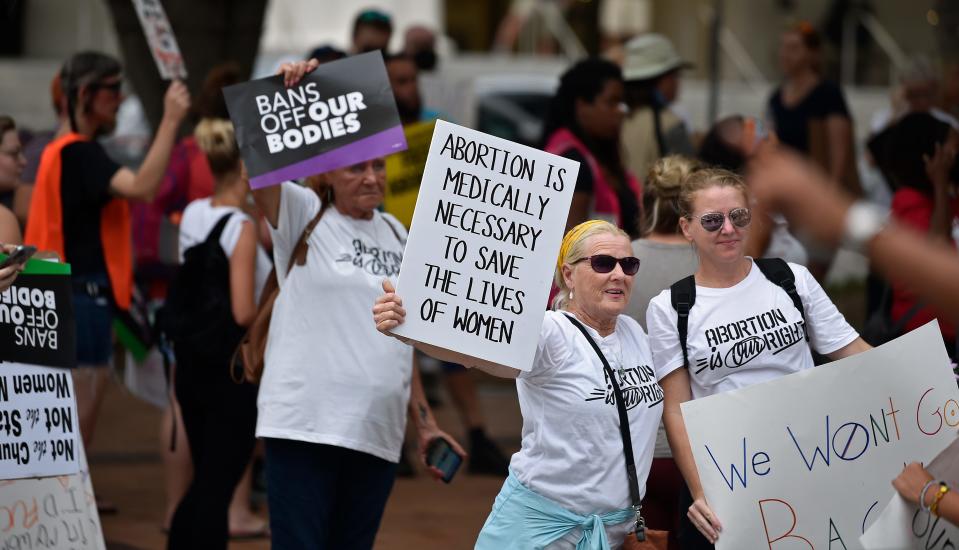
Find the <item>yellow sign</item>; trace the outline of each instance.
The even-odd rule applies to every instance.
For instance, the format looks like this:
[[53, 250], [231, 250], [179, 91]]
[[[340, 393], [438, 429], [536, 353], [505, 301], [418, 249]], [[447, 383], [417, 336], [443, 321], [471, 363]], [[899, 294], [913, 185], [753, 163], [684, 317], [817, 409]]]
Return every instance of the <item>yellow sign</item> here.
[[386, 166], [387, 180], [384, 204], [384, 209], [393, 215], [409, 229], [414, 210], [435, 124], [434, 120], [426, 122], [421, 122], [405, 126], [404, 131], [408, 147], [406, 150], [386, 157]]

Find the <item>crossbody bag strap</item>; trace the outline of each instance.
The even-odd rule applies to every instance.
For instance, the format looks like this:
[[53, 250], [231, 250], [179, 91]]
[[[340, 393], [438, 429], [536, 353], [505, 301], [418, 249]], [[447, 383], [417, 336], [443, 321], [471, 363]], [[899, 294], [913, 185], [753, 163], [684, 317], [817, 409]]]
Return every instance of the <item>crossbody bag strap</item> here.
[[290, 259], [287, 266], [287, 275], [288, 277], [294, 265], [305, 265], [307, 256], [308, 244], [308, 239], [311, 234], [329, 206], [329, 202], [323, 202], [316, 216], [307, 224], [293, 249]]
[[618, 382], [613, 371], [604, 355], [583, 324], [570, 314], [564, 314], [576, 328], [580, 330], [602, 362], [606, 375], [609, 379], [613, 389], [619, 418], [619, 426], [624, 452], [630, 497], [636, 520], [636, 536], [639, 541], [645, 541], [645, 523], [641, 514], [641, 500], [632, 444], [626, 405]]

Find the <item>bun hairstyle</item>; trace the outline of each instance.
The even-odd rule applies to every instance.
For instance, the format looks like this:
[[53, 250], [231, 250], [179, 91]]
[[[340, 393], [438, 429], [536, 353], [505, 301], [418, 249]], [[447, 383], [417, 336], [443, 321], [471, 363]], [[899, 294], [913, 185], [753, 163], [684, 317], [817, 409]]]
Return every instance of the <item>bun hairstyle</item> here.
[[213, 174], [218, 181], [225, 176], [238, 169], [240, 160], [240, 153], [236, 143], [233, 124], [230, 120], [215, 118], [205, 118], [198, 123], [194, 131], [194, 135], [198, 145], [205, 154]]
[[643, 228], [643, 236], [651, 233], [670, 234], [679, 232], [680, 207], [678, 203], [683, 183], [691, 174], [703, 168], [697, 160], [679, 155], [671, 155], [660, 159], [652, 166], [647, 176], [644, 188], [643, 205], [645, 212], [649, 213]]
[[692, 215], [694, 210], [693, 204], [696, 194], [700, 191], [714, 187], [731, 187], [740, 191], [746, 204], [749, 205], [750, 199], [750, 193], [742, 177], [735, 173], [721, 168], [703, 168], [692, 173], [684, 179], [678, 200], [679, 212], [681, 217], [689, 219]]

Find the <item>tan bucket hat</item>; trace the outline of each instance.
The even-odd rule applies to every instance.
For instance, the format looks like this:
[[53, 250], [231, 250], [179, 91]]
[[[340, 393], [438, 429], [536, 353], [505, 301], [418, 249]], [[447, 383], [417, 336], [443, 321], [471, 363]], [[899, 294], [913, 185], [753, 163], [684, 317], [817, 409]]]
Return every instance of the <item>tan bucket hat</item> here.
[[624, 81], [645, 80], [656, 77], [677, 69], [690, 68], [692, 64], [682, 59], [669, 39], [658, 33], [647, 33], [631, 39], [625, 46], [625, 58], [623, 66]]

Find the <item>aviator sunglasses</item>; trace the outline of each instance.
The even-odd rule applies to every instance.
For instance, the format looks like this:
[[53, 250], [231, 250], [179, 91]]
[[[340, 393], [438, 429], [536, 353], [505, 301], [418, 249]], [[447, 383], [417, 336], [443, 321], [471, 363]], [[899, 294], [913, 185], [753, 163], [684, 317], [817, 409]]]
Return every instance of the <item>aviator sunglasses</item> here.
[[640, 265], [640, 260], [635, 257], [631, 257], [616, 258], [609, 255], [602, 254], [586, 257], [576, 261], [575, 263], [588, 260], [592, 269], [597, 273], [603, 274], [610, 273], [614, 269], [616, 264], [619, 263], [625, 275], [632, 276], [637, 273]]
[[[717, 212], [709, 212], [699, 216], [700, 223], [707, 232], [714, 232], [720, 229], [723, 225], [727, 215], [734, 226], [738, 228], [745, 228], [751, 223], [751, 214], [748, 208], [741, 207], [730, 210], [728, 214]], [[695, 218], [695, 216], [690, 216], [690, 218]]]

